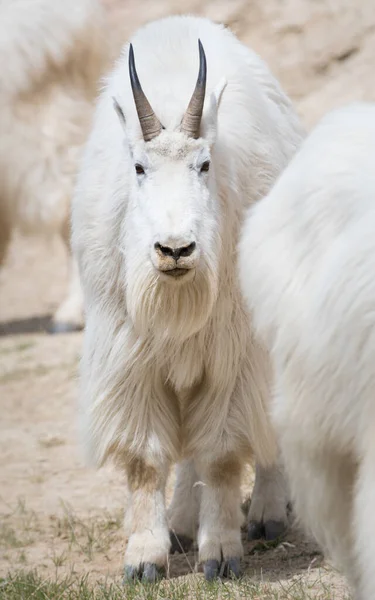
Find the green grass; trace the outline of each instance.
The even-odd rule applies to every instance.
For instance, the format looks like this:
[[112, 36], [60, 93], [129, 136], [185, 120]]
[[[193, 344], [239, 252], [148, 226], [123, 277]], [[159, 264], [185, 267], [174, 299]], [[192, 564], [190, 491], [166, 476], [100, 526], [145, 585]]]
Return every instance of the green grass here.
[[[0, 600], [196, 600], [349, 600], [340, 589], [336, 591], [331, 569], [307, 569], [299, 575], [286, 579], [288, 568], [281, 581], [267, 580], [267, 576], [260, 582], [258, 569], [254, 574], [248, 570], [245, 576], [238, 581], [217, 581], [210, 584], [204, 581], [202, 574], [195, 573], [193, 565], [189, 574], [179, 578], [165, 579], [154, 585], [135, 584], [123, 586], [116, 573], [105, 581], [97, 572], [84, 575], [90, 568], [91, 560], [107, 560], [107, 552], [114, 547], [119, 549], [119, 540], [122, 536], [122, 510], [111, 513], [104, 511], [97, 515], [80, 517], [67, 505], [62, 502], [62, 511], [42, 526], [35, 513], [27, 507], [23, 499], [19, 499], [15, 507], [7, 506], [8, 512], [0, 518], [0, 551], [3, 555], [2, 574], [6, 563], [10, 570], [7, 576], [0, 580]], [[32, 558], [32, 544], [44, 539], [47, 554], [41, 555], [37, 563]], [[272, 549], [273, 544], [259, 542], [253, 549], [254, 554]], [[78, 571], [77, 561], [82, 565], [82, 557], [86, 566]], [[275, 568], [281, 564], [275, 554]], [[38, 571], [32, 570], [31, 565], [38, 564]], [[101, 577], [100, 581], [94, 580]]]
[[39, 532], [39, 526], [37, 517], [34, 511], [27, 510], [24, 499], [20, 498], [15, 508], [9, 513], [5, 515], [0, 515], [0, 548], [7, 549], [23, 548], [33, 543], [35, 534]]
[[0, 600], [246, 600], [349, 600], [348, 596], [335, 596], [327, 586], [322, 585], [319, 579], [308, 587], [300, 578], [292, 581], [285, 587], [278, 584], [258, 583], [246, 578], [236, 582], [225, 582], [218, 581], [211, 583], [205, 582], [201, 576], [192, 576], [188, 579], [165, 580], [153, 585], [145, 585], [140, 583], [124, 586], [120, 583], [101, 582], [91, 583], [87, 576], [79, 577], [72, 575], [62, 578], [44, 579], [35, 571], [17, 571], [0, 581]]
[[[53, 548], [50, 558], [56, 569], [65, 564], [71, 552], [76, 551], [88, 561], [92, 561], [97, 553], [105, 554], [116, 541], [121, 530], [123, 518], [123, 510], [111, 513], [104, 511], [99, 515], [80, 518], [67, 504], [62, 503], [62, 513], [58, 516], [53, 516], [48, 525], [44, 525], [42, 532], [36, 513], [26, 507], [25, 501], [21, 498], [15, 508], [9, 507], [9, 513], [0, 515], [0, 548], [3, 558], [8, 556], [8, 551], [25, 549], [36, 542], [41, 534], [47, 535], [52, 534], [53, 539], [60, 543], [59, 549]], [[21, 552], [18, 556], [18, 562], [26, 562], [26, 555]]]
[[53, 530], [54, 536], [67, 541], [69, 550], [75, 547], [78, 550], [90, 561], [96, 552], [105, 552], [110, 548], [114, 535], [122, 528], [122, 511], [119, 511], [115, 514], [111, 514], [104, 511], [100, 518], [98, 516], [91, 518], [80, 519], [69, 506], [63, 503], [63, 516], [57, 518], [53, 525]]

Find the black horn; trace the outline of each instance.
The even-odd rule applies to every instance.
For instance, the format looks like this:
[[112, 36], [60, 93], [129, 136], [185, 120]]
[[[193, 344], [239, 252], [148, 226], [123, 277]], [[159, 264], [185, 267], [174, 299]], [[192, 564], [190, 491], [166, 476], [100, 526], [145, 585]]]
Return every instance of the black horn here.
[[147, 142], [158, 136], [162, 130], [162, 126], [159, 120], [156, 116], [142, 89], [135, 66], [134, 53], [132, 44], [130, 44], [129, 53], [129, 73], [134, 100], [144, 139]]
[[200, 126], [203, 110], [205, 96], [207, 71], [206, 58], [203, 46], [199, 38], [198, 42], [199, 48], [199, 56], [200, 62], [199, 67], [199, 71], [195, 89], [181, 123], [181, 130], [189, 136], [195, 139], [199, 138], [200, 132]]

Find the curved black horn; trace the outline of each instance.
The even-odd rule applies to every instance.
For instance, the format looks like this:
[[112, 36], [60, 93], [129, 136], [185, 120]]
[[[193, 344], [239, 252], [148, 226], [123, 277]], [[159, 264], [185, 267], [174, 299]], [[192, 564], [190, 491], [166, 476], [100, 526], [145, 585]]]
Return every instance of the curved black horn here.
[[203, 46], [199, 38], [198, 42], [199, 48], [199, 56], [200, 62], [199, 67], [199, 71], [195, 89], [181, 123], [181, 130], [191, 137], [195, 139], [199, 138], [200, 126], [203, 110], [205, 96], [207, 71], [206, 58]]
[[146, 142], [151, 140], [159, 135], [162, 129], [162, 126], [159, 120], [156, 116], [142, 89], [135, 66], [134, 53], [132, 44], [130, 44], [129, 53], [129, 73], [134, 100], [144, 139]]

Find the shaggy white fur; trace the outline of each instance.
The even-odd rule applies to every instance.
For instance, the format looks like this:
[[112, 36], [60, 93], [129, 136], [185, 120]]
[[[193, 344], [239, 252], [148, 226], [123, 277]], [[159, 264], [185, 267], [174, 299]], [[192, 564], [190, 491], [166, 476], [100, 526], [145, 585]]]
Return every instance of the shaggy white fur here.
[[[0, 58], [1, 62], [0, 91], [0, 264], [4, 258], [13, 227], [18, 227], [28, 234], [61, 234], [69, 249], [70, 241], [70, 204], [79, 158], [90, 127], [100, 78], [109, 55], [106, 49], [104, 16], [98, 0], [66, 0], [59, 2], [48, 0], [0, 0]], [[82, 299], [77, 266], [72, 264], [69, 294], [54, 316], [54, 326], [56, 330], [82, 326]]]
[[359, 104], [336, 110], [325, 117], [309, 137], [269, 194], [249, 214], [241, 243], [240, 264], [242, 285], [257, 328], [271, 349], [276, 379], [276, 388], [272, 412], [291, 486], [295, 509], [302, 522], [346, 574], [358, 600], [374, 598], [375, 582], [375, 527], [374, 516], [375, 494], [375, 418], [374, 405], [375, 383], [374, 359], [375, 347], [375, 236], [375, 105]]
[[[87, 453], [91, 461], [100, 466], [111, 455], [125, 468], [132, 494], [126, 520], [129, 538], [125, 559], [128, 574], [142, 573], [149, 578], [149, 564], [165, 565], [170, 544], [164, 502], [164, 489], [169, 465], [185, 456], [171, 510], [171, 526], [179, 533], [193, 535], [197, 509], [200, 505], [198, 540], [200, 559], [206, 562], [206, 577], [216, 573], [220, 561], [238, 560], [242, 552], [241, 537], [240, 482], [242, 466], [253, 454], [263, 466], [273, 465], [278, 452], [267, 414], [269, 387], [269, 362], [266, 352], [253, 338], [249, 317], [240, 294], [236, 265], [236, 246], [245, 208], [265, 194], [294, 153], [303, 135], [292, 105], [260, 58], [240, 43], [227, 29], [202, 18], [172, 17], [149, 24], [137, 32], [132, 41], [140, 83], [163, 128], [158, 138], [144, 142], [129, 81], [127, 45], [118, 61], [99, 100], [94, 127], [84, 159], [73, 204], [73, 245], [84, 287], [87, 322], [81, 372], [81, 400]], [[207, 59], [207, 91], [199, 139], [188, 138], [179, 128], [198, 74], [198, 38], [202, 41]], [[194, 252], [179, 261], [186, 273], [177, 279], [165, 273], [172, 259], [161, 255], [160, 248], [185, 248], [195, 243]], [[285, 496], [274, 501], [274, 514], [265, 511], [266, 518], [285, 521]], [[191, 482], [198, 479], [203, 482], [199, 503], [194, 500], [195, 490]], [[258, 505], [256, 519], [265, 516]], [[209, 171], [202, 166], [210, 160]], [[120, 108], [114, 111], [113, 98]]]

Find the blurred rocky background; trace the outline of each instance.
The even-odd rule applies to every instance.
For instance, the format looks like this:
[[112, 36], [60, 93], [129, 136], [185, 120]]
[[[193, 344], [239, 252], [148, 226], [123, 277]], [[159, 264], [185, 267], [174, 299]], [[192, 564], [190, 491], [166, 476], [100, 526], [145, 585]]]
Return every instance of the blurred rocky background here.
[[[135, 30], [147, 21], [171, 14], [192, 13], [206, 16], [229, 26], [243, 42], [249, 45], [265, 59], [285, 90], [291, 96], [308, 130], [329, 109], [355, 100], [375, 100], [375, 0], [101, 0], [107, 12], [109, 27], [109, 39], [113, 60], [119, 54], [121, 47]], [[11, 246], [6, 266], [0, 272], [0, 321], [22, 318], [31, 315], [52, 313], [66, 291], [66, 258], [57, 240], [54, 248], [35, 238], [27, 241], [19, 239]], [[36, 285], [30, 285], [30, 278], [35, 278]], [[43, 261], [38, 260], [43, 253]], [[27, 295], [27, 304], [23, 299]]]
[[249, 45], [265, 59], [285, 89], [296, 103], [306, 125], [310, 128], [328, 109], [350, 101], [375, 99], [375, 0], [102, 0], [107, 9], [114, 38], [114, 48], [129, 36], [135, 29], [147, 21], [170, 14], [192, 13], [202, 15], [229, 26], [243, 42]]

